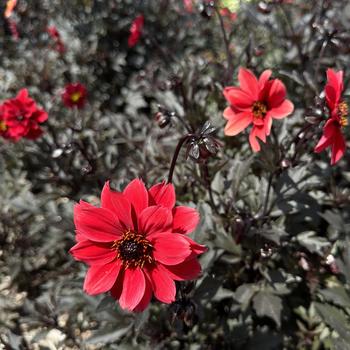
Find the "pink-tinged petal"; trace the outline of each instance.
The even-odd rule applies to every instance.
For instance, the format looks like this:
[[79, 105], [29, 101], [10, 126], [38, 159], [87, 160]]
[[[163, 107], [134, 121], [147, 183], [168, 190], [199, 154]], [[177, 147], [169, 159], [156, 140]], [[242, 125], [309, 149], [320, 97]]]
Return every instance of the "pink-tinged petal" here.
[[18, 93], [16, 97], [16, 99], [21, 100], [26, 100], [28, 98], [29, 94], [27, 89], [26, 88], [22, 88], [24, 89], [21, 89]]
[[123, 192], [125, 196], [129, 201], [135, 210], [135, 213], [137, 217], [148, 205], [148, 192], [142, 180], [138, 179], [135, 179], [127, 185]]
[[267, 136], [269, 136], [271, 131], [273, 119], [272, 118], [269, 114], [268, 112], [266, 116], [265, 115], [264, 124], [264, 134]]
[[184, 206], [178, 206], [174, 208], [172, 212], [173, 216], [173, 227], [172, 231], [177, 233], [186, 234], [191, 232], [194, 231], [199, 222], [200, 218], [199, 213], [193, 208], [188, 207]]
[[336, 72], [336, 71], [332, 69], [328, 69], [327, 72], [327, 83], [325, 88], [326, 96], [327, 103], [331, 110], [335, 108], [338, 104], [340, 100], [341, 96], [341, 94], [344, 88], [343, 83], [343, 71], [340, 71]]
[[238, 79], [240, 84], [240, 88], [250, 96], [253, 100], [257, 100], [258, 98], [259, 90], [259, 86], [258, 81], [255, 75], [248, 69], [247, 69], [240, 67], [238, 75]]
[[190, 243], [185, 239], [183, 235], [175, 233], [155, 233], [147, 237], [153, 246], [153, 256], [157, 262], [167, 265], [174, 265], [178, 264], [182, 262], [192, 253]]
[[171, 230], [172, 219], [172, 215], [170, 209], [165, 207], [159, 206], [151, 206], [142, 211], [139, 217], [139, 232], [148, 235], [158, 232], [165, 232]]
[[246, 111], [251, 110], [251, 108], [255, 100], [248, 94], [239, 88], [235, 87], [226, 87], [223, 92], [224, 95], [227, 101], [233, 106], [237, 109], [241, 111]]
[[149, 272], [151, 280], [155, 297], [160, 301], [169, 304], [174, 301], [175, 301], [176, 291], [175, 283], [169, 275], [166, 269], [162, 265], [158, 265]]
[[249, 136], [249, 141], [253, 151], [256, 152], [260, 151], [261, 148], [259, 143], [256, 138], [259, 134], [261, 136], [264, 131], [264, 127], [261, 127], [253, 126]]
[[284, 100], [285, 100], [286, 96], [286, 89], [283, 83], [278, 79], [273, 79], [275, 80], [272, 80], [271, 86], [269, 90], [268, 99], [268, 105], [269, 109], [275, 108], [281, 105]]
[[294, 109], [294, 106], [292, 102], [288, 100], [284, 100], [278, 107], [273, 108], [268, 111], [268, 115], [273, 118], [276, 119], [282, 119], [286, 117], [292, 113]]
[[171, 210], [174, 206], [176, 200], [175, 191], [173, 184], [167, 184], [165, 182], [154, 185], [149, 190], [149, 192], [150, 201], [149, 205], [159, 205], [170, 208]]
[[115, 251], [111, 249], [110, 244], [98, 243], [94, 243], [88, 240], [79, 242], [74, 246], [70, 250], [70, 252], [76, 260], [83, 261], [90, 265], [103, 265], [108, 263], [115, 259], [117, 255]]
[[314, 152], [319, 153], [323, 151], [323, 150], [331, 145], [333, 140], [331, 139], [333, 138], [328, 138], [324, 135], [323, 134], [321, 138], [315, 147], [314, 150]]
[[76, 242], [81, 242], [87, 240], [83, 233], [82, 233], [77, 230], [76, 229], [76, 233], [75, 238]]
[[226, 107], [223, 113], [223, 117], [228, 120], [229, 120], [235, 117], [236, 115], [236, 114], [231, 107], [227, 107], [227, 109]]
[[144, 295], [139, 304], [135, 307], [133, 311], [137, 312], [141, 312], [145, 310], [149, 304], [151, 300], [153, 294], [153, 290], [152, 285], [146, 273], [145, 275], [145, 283], [146, 281], [145, 287], [145, 291]]
[[144, 296], [146, 284], [144, 272], [138, 267], [135, 269], [125, 269], [124, 276], [122, 292], [119, 299], [119, 303], [122, 308], [128, 310], [133, 311], [138, 304], [140, 303]]
[[86, 239], [93, 241], [100, 242], [111, 242], [120, 238], [123, 233], [123, 230], [119, 223], [117, 218], [112, 212], [107, 209], [103, 208], [97, 208], [81, 200], [80, 203], [75, 205], [74, 210], [74, 221], [77, 231], [84, 235]]
[[197, 279], [201, 272], [201, 267], [197, 259], [198, 258], [191, 258], [178, 265], [168, 266], [163, 266], [163, 267], [167, 272], [171, 279], [178, 281], [192, 280]]
[[259, 80], [259, 88], [260, 90], [264, 89], [266, 83], [270, 78], [272, 74], [272, 71], [270, 70], [266, 70], [260, 75]]
[[239, 113], [235, 115], [235, 117], [229, 120], [226, 125], [224, 131], [225, 135], [230, 136], [234, 136], [240, 133], [241, 132], [251, 124], [253, 120], [252, 113], [250, 112], [242, 112], [244, 113]]
[[110, 187], [109, 181], [107, 181], [104, 186], [101, 195], [101, 207], [108, 209], [114, 213], [118, 218], [120, 222], [124, 224], [127, 228], [134, 229], [133, 221], [131, 215], [131, 205], [127, 198], [123, 195], [125, 194], [112, 190]]
[[92, 265], [89, 269], [85, 278], [84, 285], [84, 290], [87, 294], [94, 295], [102, 293], [110, 290], [113, 286], [118, 276], [121, 266], [121, 262], [117, 260], [110, 263], [103, 265]]
[[332, 148], [331, 165], [333, 165], [339, 161], [343, 156], [345, 152], [346, 146], [345, 140], [340, 130], [339, 130], [336, 135], [335, 138]]

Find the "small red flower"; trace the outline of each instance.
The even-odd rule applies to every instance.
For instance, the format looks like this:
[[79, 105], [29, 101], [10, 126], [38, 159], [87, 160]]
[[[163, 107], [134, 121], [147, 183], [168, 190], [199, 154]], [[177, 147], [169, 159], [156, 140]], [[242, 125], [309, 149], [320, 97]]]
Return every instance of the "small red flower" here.
[[223, 8], [219, 10], [221, 11], [220, 12], [221, 16], [222, 16], [226, 17], [232, 21], [235, 21], [237, 18], [237, 13], [233, 12], [232, 12], [227, 8]]
[[6, 100], [1, 107], [0, 114], [2, 115], [0, 123], [0, 129], [3, 137], [16, 141], [23, 137], [30, 139], [35, 139], [42, 135], [42, 130], [39, 124], [40, 124], [46, 121], [48, 117], [47, 113], [42, 109], [38, 108], [34, 100], [29, 97], [27, 89], [21, 89], [15, 99]]
[[83, 108], [86, 102], [87, 92], [86, 88], [83, 84], [79, 83], [70, 83], [65, 86], [64, 91], [62, 95], [62, 99], [65, 106], [69, 108], [75, 108], [75, 107], [79, 109]]
[[17, 0], [8, 0], [6, 4], [6, 8], [4, 13], [4, 17], [7, 18], [9, 18], [12, 14], [16, 6], [17, 2]]
[[142, 15], [138, 15], [134, 20], [130, 28], [130, 34], [128, 40], [128, 45], [130, 48], [135, 46], [138, 42], [142, 34], [143, 29], [144, 25], [144, 16]]
[[346, 102], [342, 100], [342, 93], [344, 89], [343, 80], [343, 71], [339, 71], [337, 72], [332, 69], [327, 69], [327, 83], [325, 89], [326, 101], [330, 114], [323, 128], [323, 134], [315, 148], [314, 151], [318, 153], [331, 146], [331, 165], [333, 165], [341, 159], [345, 153], [346, 145], [342, 130], [348, 123], [347, 119], [348, 111], [348, 106]]
[[60, 53], [62, 53], [61, 54], [65, 52], [65, 47], [61, 38], [60, 34], [57, 29], [54, 25], [47, 27], [47, 31], [50, 36], [55, 43], [55, 45], [54, 49]]
[[160, 183], [147, 190], [143, 182], [136, 178], [121, 192], [113, 191], [107, 182], [102, 191], [100, 209], [82, 201], [74, 207], [74, 220], [76, 228], [76, 237], [77, 243], [70, 251], [76, 260], [84, 261], [89, 267], [84, 284], [84, 289], [90, 296], [110, 291], [111, 295], [117, 300], [122, 308], [132, 311], [143, 311], [150, 302], [153, 294], [161, 302], [170, 303], [175, 300], [176, 289], [175, 282], [196, 279], [202, 270], [197, 260], [197, 256], [205, 251], [205, 247], [196, 243], [188, 237], [187, 233], [192, 232], [198, 223], [199, 216], [196, 210], [185, 206], [175, 206], [175, 192], [172, 184]]
[[294, 109], [293, 103], [286, 99], [286, 89], [283, 83], [278, 79], [269, 79], [272, 73], [271, 70], [265, 70], [258, 80], [252, 72], [248, 69], [240, 68], [238, 73], [239, 87], [226, 87], [223, 92], [226, 99], [231, 105], [224, 110], [223, 117], [228, 120], [225, 129], [225, 134], [229, 136], [237, 135], [245, 129], [251, 124], [253, 124], [249, 138], [250, 144], [254, 152], [260, 151], [260, 145], [256, 138], [258, 138], [265, 143], [267, 137], [270, 133], [273, 119], [281, 119], [286, 117], [292, 113]]
[[193, 12], [193, 0], [183, 0], [183, 4], [186, 11], [186, 12], [191, 13]]

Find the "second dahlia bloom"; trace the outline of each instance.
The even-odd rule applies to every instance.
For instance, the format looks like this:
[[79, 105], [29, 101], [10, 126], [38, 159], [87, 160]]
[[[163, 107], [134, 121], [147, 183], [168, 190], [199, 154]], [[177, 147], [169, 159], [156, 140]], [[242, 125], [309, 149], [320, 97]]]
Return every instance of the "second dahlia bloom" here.
[[128, 40], [128, 45], [130, 48], [135, 46], [138, 42], [139, 41], [142, 34], [143, 29], [144, 25], [144, 17], [143, 15], [139, 15], [134, 19], [130, 28], [130, 34]]
[[269, 79], [272, 73], [271, 70], [265, 70], [258, 79], [255, 76], [250, 70], [244, 68], [240, 68], [238, 73], [239, 87], [226, 87], [223, 93], [230, 106], [225, 109], [223, 115], [228, 121], [225, 128], [225, 134], [229, 136], [233, 136], [238, 134], [252, 124], [249, 139], [250, 144], [254, 152], [260, 151], [260, 146], [257, 138], [266, 143], [266, 138], [270, 133], [273, 119], [281, 119], [286, 117], [292, 113], [294, 109], [293, 103], [286, 98], [286, 89], [283, 83], [278, 79]]
[[318, 153], [329, 147], [331, 148], [331, 164], [333, 165], [343, 157], [346, 147], [346, 143], [343, 134], [343, 128], [348, 125], [347, 115], [348, 117], [348, 105], [342, 98], [342, 93], [344, 89], [343, 78], [343, 71], [339, 71], [337, 72], [332, 69], [327, 69], [327, 83], [325, 89], [326, 101], [329, 111], [329, 117], [323, 128], [323, 134], [315, 148], [314, 151]]
[[38, 108], [35, 101], [29, 96], [27, 89], [22, 89], [15, 98], [6, 100], [1, 107], [0, 111], [2, 115], [0, 128], [3, 137], [16, 141], [23, 137], [30, 139], [35, 139], [42, 135], [42, 131], [40, 124], [46, 121], [48, 117], [47, 113], [42, 109]]
[[62, 96], [62, 99], [65, 106], [69, 108], [75, 108], [82, 109], [86, 103], [87, 91], [86, 87], [83, 84], [79, 83], [70, 83], [65, 86]]
[[83, 201], [76, 205], [74, 209], [74, 218], [77, 244], [70, 250], [75, 259], [83, 261], [90, 266], [84, 282], [84, 289], [88, 294], [93, 295], [108, 292], [117, 300], [122, 308], [132, 311], [143, 311], [150, 302], [152, 295], [163, 303], [170, 303], [175, 300], [176, 290], [175, 281], [191, 280], [197, 278], [201, 271], [197, 256], [205, 251], [205, 247], [194, 242], [186, 235], [194, 230], [199, 220], [199, 216], [195, 209], [183, 206], [175, 206], [175, 192], [172, 184], [160, 183], [147, 190], [143, 182], [136, 178], [121, 192], [113, 191], [107, 181], [101, 193], [101, 207], [97, 208]]

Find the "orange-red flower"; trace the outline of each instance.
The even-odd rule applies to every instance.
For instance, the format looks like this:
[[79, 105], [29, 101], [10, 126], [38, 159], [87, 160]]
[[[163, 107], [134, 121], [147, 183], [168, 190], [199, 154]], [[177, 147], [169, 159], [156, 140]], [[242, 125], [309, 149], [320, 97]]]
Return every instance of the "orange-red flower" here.
[[86, 88], [83, 84], [79, 83], [70, 83], [65, 86], [62, 96], [62, 99], [65, 106], [69, 108], [76, 108], [80, 109], [83, 108], [86, 102], [87, 92]]
[[76, 239], [78, 243], [70, 250], [75, 259], [83, 261], [90, 266], [84, 282], [84, 290], [89, 294], [94, 295], [110, 291], [111, 295], [117, 300], [122, 308], [134, 311], [142, 311], [147, 307], [153, 295], [159, 300], [165, 303], [170, 303], [175, 300], [176, 288], [174, 281], [191, 280], [197, 278], [201, 270], [197, 256], [205, 251], [205, 247], [196, 243], [187, 236], [198, 224], [199, 216], [196, 210], [185, 206], [175, 206], [175, 192], [172, 184], [159, 183], [148, 190], [140, 179], [134, 179], [121, 193], [111, 189], [108, 182], [104, 186], [101, 196], [101, 207], [97, 208], [82, 201], [74, 207], [74, 220], [76, 228]]
[[315, 148], [314, 151], [318, 153], [331, 146], [331, 164], [333, 165], [341, 159], [345, 153], [346, 145], [342, 130], [348, 123], [347, 117], [348, 115], [348, 105], [342, 98], [342, 93], [344, 89], [343, 78], [343, 71], [339, 71], [337, 72], [332, 69], [327, 69], [327, 83], [325, 89], [326, 101], [329, 111], [329, 117], [323, 128], [323, 134]]
[[133, 47], [137, 44], [141, 37], [144, 25], [144, 16], [141, 14], [134, 19], [130, 28], [130, 34], [128, 40], [128, 45], [129, 47]]
[[27, 89], [22, 89], [15, 98], [6, 100], [0, 108], [0, 135], [11, 140], [16, 141], [23, 137], [30, 139], [37, 139], [43, 132], [39, 124], [40, 124], [46, 121], [48, 117], [47, 113], [42, 109], [38, 108], [34, 100], [29, 97]]
[[230, 106], [226, 108], [223, 114], [224, 118], [228, 120], [225, 129], [225, 134], [229, 136], [233, 136], [238, 134], [252, 124], [249, 140], [251, 146], [254, 152], [260, 151], [260, 145], [257, 138], [266, 143], [266, 138], [270, 133], [273, 119], [281, 119], [286, 117], [292, 113], [294, 109], [293, 103], [286, 98], [286, 89], [283, 83], [278, 79], [269, 79], [272, 73], [271, 70], [265, 70], [258, 79], [255, 76], [249, 69], [240, 68], [238, 73], [239, 87], [226, 87], [223, 93]]
[[6, 4], [6, 10], [5, 8], [4, 16], [5, 18], [9, 18], [12, 14], [17, 3], [17, 0], [8, 0]]

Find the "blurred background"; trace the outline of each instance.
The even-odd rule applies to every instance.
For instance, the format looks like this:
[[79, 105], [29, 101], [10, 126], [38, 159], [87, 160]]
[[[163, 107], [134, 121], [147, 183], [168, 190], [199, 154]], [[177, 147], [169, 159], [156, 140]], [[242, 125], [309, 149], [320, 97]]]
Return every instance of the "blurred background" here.
[[[0, 139], [0, 349], [239, 349], [311, 349], [350, 349], [350, 337], [349, 158], [347, 154], [335, 167], [329, 167], [329, 153], [316, 154], [312, 151], [322, 132], [319, 118], [324, 116], [324, 87], [327, 68], [343, 69], [347, 87], [350, 46], [350, 5], [347, 0], [186, 1], [172, 0], [39, 0], [19, 0], [9, 16], [5, 16], [7, 1], [2, 1], [0, 9], [0, 103], [15, 96], [24, 87], [50, 117], [42, 126], [43, 135], [35, 140], [22, 139], [17, 142]], [[202, 221], [192, 236], [210, 250], [200, 258], [203, 274], [198, 281], [179, 285], [177, 301], [170, 306], [154, 302], [143, 314], [123, 312], [108, 295], [89, 297], [82, 289], [86, 266], [73, 260], [68, 251], [74, 244], [73, 205], [81, 198], [97, 205], [104, 182], [110, 178], [115, 188], [121, 189], [133, 178], [140, 177], [149, 185], [166, 179], [178, 140], [188, 132], [198, 132], [208, 120], [217, 130], [215, 137], [222, 146], [218, 151], [198, 153], [182, 150], [174, 175], [178, 203], [197, 207]], [[272, 69], [274, 78], [282, 79], [295, 106], [294, 115], [276, 123], [273, 136], [259, 154], [252, 154], [246, 134], [228, 138], [222, 133], [225, 123], [222, 114], [226, 104], [222, 91], [225, 86], [236, 85], [239, 66], [247, 67], [260, 74], [265, 69]], [[87, 88], [87, 97], [83, 108], [69, 108], [61, 98], [66, 85], [79, 82]], [[130, 44], [130, 30], [135, 19], [142, 14], [144, 23], [135, 43]]]

